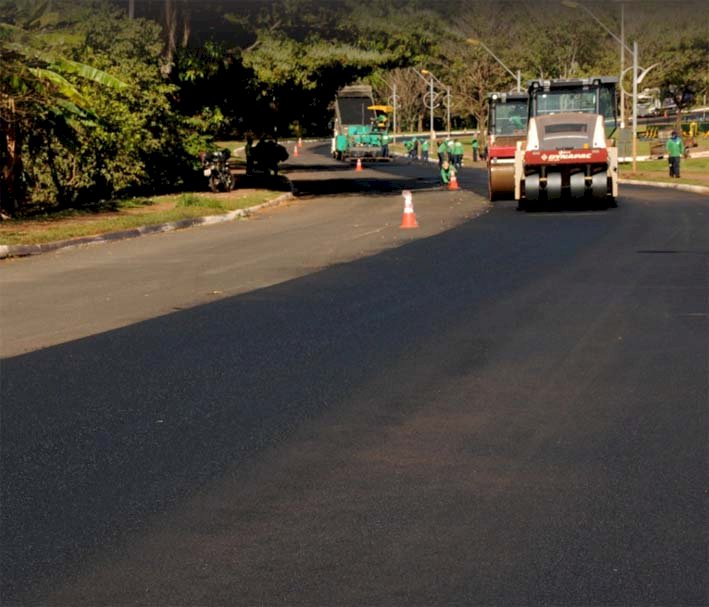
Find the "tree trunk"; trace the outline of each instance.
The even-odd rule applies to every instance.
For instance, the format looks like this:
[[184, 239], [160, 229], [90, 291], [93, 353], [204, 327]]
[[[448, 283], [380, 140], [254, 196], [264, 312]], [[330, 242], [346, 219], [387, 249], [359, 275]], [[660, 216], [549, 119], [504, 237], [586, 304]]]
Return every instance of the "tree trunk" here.
[[174, 57], [177, 46], [177, 11], [174, 4], [174, 0], [166, 0], [164, 8], [163, 21], [165, 40], [165, 49], [163, 55], [162, 71], [164, 76], [169, 76], [174, 66]]
[[1, 120], [0, 125], [0, 132], [2, 136], [0, 155], [2, 159], [2, 170], [0, 182], [0, 211], [11, 216], [15, 215], [25, 197], [25, 193], [22, 181], [23, 166], [22, 159], [22, 138], [14, 122]]

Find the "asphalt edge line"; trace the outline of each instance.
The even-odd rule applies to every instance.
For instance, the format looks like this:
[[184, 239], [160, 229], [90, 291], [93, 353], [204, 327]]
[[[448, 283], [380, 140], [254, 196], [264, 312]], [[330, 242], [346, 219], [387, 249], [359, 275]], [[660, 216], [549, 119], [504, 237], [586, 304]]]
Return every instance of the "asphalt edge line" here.
[[201, 225], [210, 225], [230, 221], [240, 217], [245, 217], [263, 208], [274, 206], [295, 198], [291, 191], [266, 202], [250, 207], [227, 212], [223, 214], [191, 218], [160, 224], [156, 224], [93, 236], [81, 237], [45, 243], [29, 245], [0, 245], [0, 260], [12, 257], [23, 257], [41, 254], [67, 248], [89, 245], [99, 244], [148, 235], [173, 231]]

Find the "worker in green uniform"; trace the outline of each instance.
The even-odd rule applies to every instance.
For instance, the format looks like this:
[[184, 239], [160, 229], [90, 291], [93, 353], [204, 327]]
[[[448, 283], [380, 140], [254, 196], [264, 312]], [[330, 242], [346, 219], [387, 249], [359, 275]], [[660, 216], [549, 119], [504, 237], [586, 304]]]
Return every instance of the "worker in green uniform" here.
[[464, 152], [464, 147], [463, 143], [459, 140], [455, 140], [453, 144], [453, 161], [455, 169], [458, 171], [462, 168]]
[[671, 135], [666, 144], [666, 149], [668, 154], [669, 170], [669, 177], [680, 178], [680, 161], [685, 152], [685, 148], [684, 143], [681, 137], [679, 137], [677, 131], [672, 131]]
[[424, 139], [421, 144], [421, 148], [422, 160], [426, 162], [428, 162], [429, 156], [429, 143], [428, 139]]
[[479, 146], [479, 142], [477, 138], [477, 137], [472, 139], [472, 149], [473, 161], [476, 162], [478, 161]]
[[443, 162], [448, 159], [448, 150], [446, 142], [442, 141], [439, 145], [437, 149], [439, 165], [439, 168], [442, 167]]
[[440, 173], [441, 185], [444, 186], [448, 186], [451, 180], [452, 175], [455, 170], [451, 163], [447, 160], [444, 160], [441, 165]]

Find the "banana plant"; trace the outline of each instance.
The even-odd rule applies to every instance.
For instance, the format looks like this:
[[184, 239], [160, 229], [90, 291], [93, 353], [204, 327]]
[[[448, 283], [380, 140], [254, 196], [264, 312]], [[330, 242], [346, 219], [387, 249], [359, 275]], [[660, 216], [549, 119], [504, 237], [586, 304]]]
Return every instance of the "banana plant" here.
[[0, 2], [1, 12], [15, 19], [14, 23], [0, 22], [0, 130], [0, 213], [6, 216], [15, 214], [26, 198], [27, 187], [24, 181], [23, 152], [28, 136], [42, 123], [70, 125], [93, 120], [89, 101], [70, 79], [81, 79], [118, 90], [128, 88], [127, 84], [106, 72], [85, 64], [73, 61], [52, 50], [47, 50], [41, 35], [43, 26], [53, 19], [49, 2]]

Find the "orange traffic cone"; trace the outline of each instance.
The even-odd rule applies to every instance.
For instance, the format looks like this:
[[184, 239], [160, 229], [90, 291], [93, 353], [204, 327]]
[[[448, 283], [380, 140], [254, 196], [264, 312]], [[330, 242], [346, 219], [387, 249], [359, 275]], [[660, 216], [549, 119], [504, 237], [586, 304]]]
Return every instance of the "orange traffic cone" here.
[[299, 150], [297, 145], [295, 146], [294, 147], [294, 151], [293, 155], [294, 157], [298, 157], [299, 155]]
[[363, 169], [362, 165], [361, 160], [359, 157], [357, 160], [356, 167], [355, 171], [362, 171]]
[[410, 191], [404, 190], [402, 194], [404, 198], [404, 209], [402, 218], [402, 222], [400, 226], [403, 229], [418, 228], [419, 226], [417, 222], [412, 200], [412, 195]]
[[448, 189], [451, 190], [459, 190], [460, 188], [458, 183], [455, 169], [452, 169], [451, 172], [450, 180], [448, 185]]
[[298, 144], [297, 142], [298, 147], [302, 147], [302, 138], [299, 137], [298, 140]]

